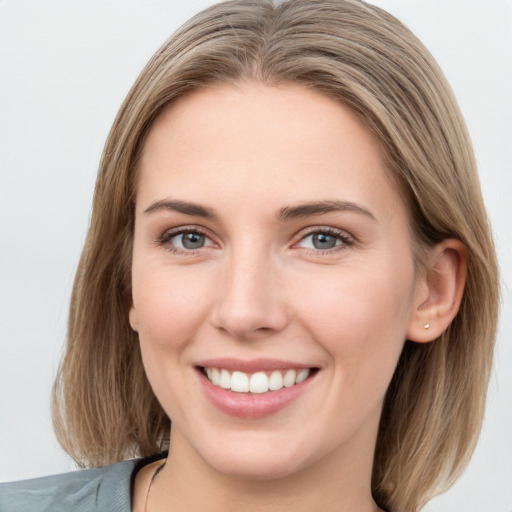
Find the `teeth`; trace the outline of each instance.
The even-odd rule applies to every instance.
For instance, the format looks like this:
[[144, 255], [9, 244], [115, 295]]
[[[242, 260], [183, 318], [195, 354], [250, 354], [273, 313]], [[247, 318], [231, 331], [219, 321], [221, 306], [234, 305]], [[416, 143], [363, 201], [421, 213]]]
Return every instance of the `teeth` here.
[[242, 372], [234, 371], [231, 377], [231, 385], [230, 387], [232, 391], [241, 392], [249, 392], [249, 379], [248, 375]]
[[216, 386], [236, 392], [261, 394], [270, 391], [277, 391], [284, 387], [289, 388], [305, 380], [311, 373], [310, 369], [302, 369], [297, 371], [292, 369], [283, 372], [278, 370], [273, 371], [269, 374], [262, 371], [253, 374], [237, 371], [231, 372], [225, 369], [211, 368], [205, 368], [206, 375], [211, 382]]
[[273, 391], [281, 389], [283, 386], [283, 380], [281, 372], [280, 372], [276, 370], [272, 372], [270, 376], [268, 388]]
[[283, 379], [283, 385], [288, 388], [293, 386], [295, 383], [296, 375], [296, 371], [294, 370], [288, 370], [285, 375]]
[[249, 391], [253, 393], [266, 393], [269, 389], [269, 380], [267, 376], [264, 372], [257, 372], [250, 377], [249, 386]]
[[296, 383], [299, 383], [303, 381], [308, 377], [310, 372], [308, 371], [310, 370], [306, 369], [298, 372], [296, 378]]
[[222, 369], [220, 373], [220, 379], [219, 386], [225, 389], [230, 389], [231, 387], [231, 376], [227, 370], [223, 369]]

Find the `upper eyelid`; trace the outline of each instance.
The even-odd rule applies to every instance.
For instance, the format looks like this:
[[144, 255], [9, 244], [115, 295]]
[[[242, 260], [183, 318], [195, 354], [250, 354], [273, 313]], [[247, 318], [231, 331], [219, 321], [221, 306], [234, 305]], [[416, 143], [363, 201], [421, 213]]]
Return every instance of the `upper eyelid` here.
[[186, 233], [197, 233], [203, 235], [209, 239], [215, 244], [219, 243], [215, 239], [215, 237], [211, 235], [210, 231], [205, 228], [201, 226], [194, 225], [184, 226], [180, 226], [173, 228], [169, 228], [163, 231], [163, 233], [159, 236], [157, 236], [157, 241], [159, 244], [163, 244], [167, 242], [172, 238], [181, 234]]
[[345, 230], [340, 228], [336, 228], [332, 226], [323, 226], [312, 226], [303, 229], [298, 232], [297, 236], [299, 239], [303, 239], [309, 235], [317, 233], [326, 233], [346, 238], [350, 238], [351, 240], [355, 240], [355, 237], [349, 232]]
[[183, 225], [185, 226], [180, 226], [172, 228], [169, 228], [163, 231], [162, 237], [179, 235], [180, 234], [190, 232], [196, 232], [210, 237], [210, 231], [205, 228], [201, 226], [193, 225]]

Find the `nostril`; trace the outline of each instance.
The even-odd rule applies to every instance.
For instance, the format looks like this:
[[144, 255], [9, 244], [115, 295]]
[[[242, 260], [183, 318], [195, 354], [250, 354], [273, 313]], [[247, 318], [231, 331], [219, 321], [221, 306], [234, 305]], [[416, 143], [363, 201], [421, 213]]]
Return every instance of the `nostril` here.
[[279, 332], [286, 326], [288, 321], [284, 299], [270, 277], [272, 273], [270, 269], [265, 272], [255, 272], [245, 259], [243, 265], [236, 264], [236, 269], [232, 269], [221, 287], [211, 310], [211, 322], [218, 331], [239, 339], [249, 339], [254, 336], [268, 335], [274, 332]]

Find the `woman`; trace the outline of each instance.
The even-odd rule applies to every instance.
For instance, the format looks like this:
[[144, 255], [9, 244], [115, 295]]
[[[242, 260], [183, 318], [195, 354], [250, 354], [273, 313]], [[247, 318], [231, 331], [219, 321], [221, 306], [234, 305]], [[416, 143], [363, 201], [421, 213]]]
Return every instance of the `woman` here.
[[177, 33], [150, 61], [124, 102], [107, 142], [97, 182], [91, 225], [75, 282], [66, 355], [55, 389], [55, 421], [62, 444], [83, 466], [103, 466], [134, 455], [149, 456], [167, 447], [170, 417], [173, 422], [168, 457], [117, 464], [106, 469], [6, 487], [4, 502], [13, 507], [35, 486], [49, 506], [118, 506], [141, 511], [252, 508], [320, 510], [416, 510], [460, 472], [472, 450], [480, 427], [495, 334], [498, 286], [494, 251], [481, 198], [469, 140], [451, 93], [433, 59], [408, 30], [383, 11], [357, 1], [320, 2], [291, 1], [275, 7], [265, 2], [232, 2], [204, 11]]

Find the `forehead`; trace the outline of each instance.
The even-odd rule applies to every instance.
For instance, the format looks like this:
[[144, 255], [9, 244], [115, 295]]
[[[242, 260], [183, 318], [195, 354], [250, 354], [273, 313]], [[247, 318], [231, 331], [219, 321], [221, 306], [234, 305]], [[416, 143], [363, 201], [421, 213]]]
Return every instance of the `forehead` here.
[[221, 199], [232, 199], [243, 194], [248, 200], [260, 193], [265, 195], [267, 202], [282, 200], [283, 194], [293, 201], [324, 199], [330, 194], [342, 194], [346, 200], [359, 201], [371, 192], [377, 201], [381, 198], [401, 201], [399, 191], [391, 179], [384, 152], [379, 142], [349, 108], [318, 92], [301, 85], [289, 84], [272, 87], [253, 83], [236, 87], [228, 85], [213, 85], [194, 92], [184, 97], [165, 110], [153, 124], [143, 149], [137, 198], [145, 202], [158, 199], [154, 194], [193, 194], [197, 200], [208, 199], [213, 189]]

